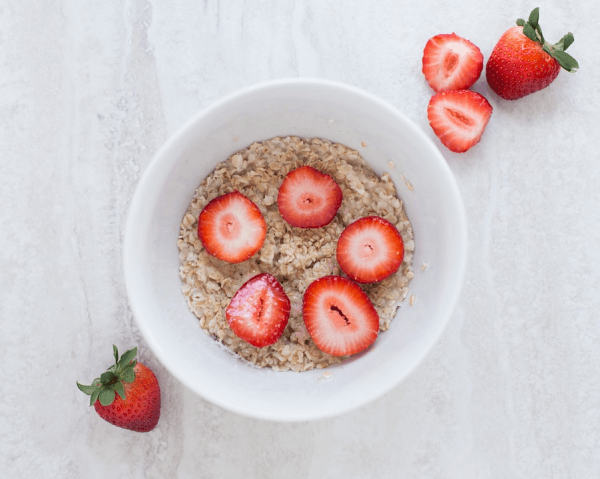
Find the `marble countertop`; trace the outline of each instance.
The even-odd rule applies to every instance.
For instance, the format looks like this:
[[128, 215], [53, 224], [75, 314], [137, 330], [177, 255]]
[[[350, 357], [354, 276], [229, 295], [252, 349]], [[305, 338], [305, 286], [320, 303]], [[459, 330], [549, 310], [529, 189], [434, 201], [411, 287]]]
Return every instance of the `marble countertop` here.
[[[294, 77], [315, 77], [341, 81], [364, 89], [395, 105], [437, 141], [427, 122], [426, 107], [432, 93], [420, 72], [421, 53], [428, 37], [453, 31], [479, 45], [486, 60], [501, 34], [535, 6], [524, 2], [493, 2], [470, 0], [454, 3], [396, 1], [312, 1], [4, 0], [0, 6], [0, 244], [0, 463], [11, 477], [101, 478], [109, 471], [112, 477], [293, 478], [600, 478], [600, 188], [598, 56], [600, 8], [597, 3], [549, 0], [540, 5], [545, 36], [556, 41], [569, 30], [576, 36], [570, 51], [582, 67], [576, 75], [563, 72], [549, 88], [512, 103], [499, 99], [481, 78], [474, 88], [489, 99], [495, 111], [480, 143], [463, 155], [440, 148], [460, 186], [469, 222], [469, 263], [461, 299], [440, 342], [407, 380], [370, 405], [335, 418], [303, 423], [274, 423], [242, 417], [212, 405], [185, 388], [161, 366], [141, 336], [128, 305], [121, 261], [124, 222], [135, 186], [162, 142], [195, 113], [233, 90], [265, 80]], [[155, 370], [163, 390], [162, 418], [155, 430], [145, 435], [117, 429], [97, 417], [74, 383], [89, 381], [110, 364], [113, 342], [123, 350], [138, 344], [142, 360]]]

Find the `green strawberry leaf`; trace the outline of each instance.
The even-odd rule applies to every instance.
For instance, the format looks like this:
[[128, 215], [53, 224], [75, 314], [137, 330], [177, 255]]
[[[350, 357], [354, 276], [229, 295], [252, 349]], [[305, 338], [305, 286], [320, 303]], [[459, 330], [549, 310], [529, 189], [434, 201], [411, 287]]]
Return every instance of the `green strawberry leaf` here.
[[528, 21], [531, 26], [535, 29], [538, 27], [539, 17], [539, 7], [536, 7], [530, 14]]
[[76, 382], [78, 388], [87, 395], [91, 395], [97, 388], [97, 387], [93, 385], [87, 386], [88, 385], [83, 385], [77, 382], [77, 384]]
[[569, 46], [574, 42], [574, 35], [570, 32], [569, 32], [561, 39], [563, 46], [563, 51], [566, 51]]
[[543, 44], [541, 45], [545, 44], [545, 40], [541, 29], [541, 26], [538, 24], [535, 28], [536, 31], [539, 37], [539, 41]]
[[553, 45], [546, 43], [539, 21], [539, 7], [535, 7], [532, 11], [527, 22], [519, 18], [516, 25], [523, 26], [523, 34], [533, 41], [540, 43], [544, 51], [557, 60], [561, 67], [570, 72], [576, 72], [579, 68], [578, 62], [571, 56], [564, 51], [574, 42], [574, 35], [570, 32], [563, 36], [559, 42]]
[[528, 23], [526, 23], [523, 28], [523, 34], [533, 41], [538, 42], [539, 42], [539, 40], [535, 31], [533, 27]]
[[122, 400], [126, 400], [126, 396], [123, 384], [119, 381], [114, 384], [114, 390], [118, 393]]
[[101, 405], [105, 406], [109, 406], [113, 402], [115, 397], [115, 393], [114, 389], [102, 389], [99, 395], [99, 398]]
[[117, 346], [113, 344], [113, 352], [115, 363], [104, 372], [99, 378], [95, 378], [91, 385], [84, 385], [76, 381], [77, 388], [90, 397], [90, 405], [93, 406], [98, 400], [103, 407], [112, 404], [117, 394], [124, 400], [126, 399], [126, 394], [123, 382], [132, 383], [136, 380], [135, 368], [137, 364], [135, 357], [137, 353], [137, 346], [125, 352], [119, 360], [119, 352]]
[[570, 55], [568, 53], [561, 51], [553, 51], [552, 55], [559, 63], [561, 67], [568, 71], [573, 73], [577, 71], [579, 68], [578, 62]]
[[118, 373], [119, 378], [121, 379], [123, 378], [123, 374], [127, 372], [127, 370], [132, 370], [136, 366], [137, 362], [135, 359], [134, 360], [127, 364], [126, 364], [119, 368]]
[[558, 51], [565, 51], [574, 41], [574, 37], [573, 35], [570, 31], [569, 33], [562, 37], [560, 41], [556, 44], [552, 46]]
[[98, 399], [101, 390], [102, 389], [98, 388], [91, 394], [90, 401], [90, 406], [93, 406], [94, 404]]
[[125, 352], [121, 358], [119, 362], [120, 365], [125, 366], [129, 364], [135, 357], [137, 353], [137, 347], [134, 347], [134, 348]]
[[130, 368], [124, 371], [121, 377], [122, 380], [126, 382], [131, 383], [135, 381], [135, 374], [134, 370]]
[[107, 385], [113, 380], [117, 378], [117, 377], [114, 372], [110, 371], [107, 371], [100, 376], [100, 380], [102, 384]]

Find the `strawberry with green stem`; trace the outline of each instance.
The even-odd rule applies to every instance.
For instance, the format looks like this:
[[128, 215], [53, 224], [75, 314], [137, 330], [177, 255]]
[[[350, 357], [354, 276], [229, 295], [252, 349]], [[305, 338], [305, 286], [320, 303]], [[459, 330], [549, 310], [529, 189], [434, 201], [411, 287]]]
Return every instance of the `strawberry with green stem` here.
[[565, 51], [574, 41], [573, 33], [568, 32], [557, 44], [551, 44], [546, 41], [539, 23], [539, 8], [535, 8], [531, 13], [527, 21], [520, 19], [516, 20], [517, 26], [511, 28], [504, 33], [494, 48], [486, 65], [486, 78], [491, 88], [501, 97], [508, 100], [515, 100], [545, 88], [553, 82], [562, 68], [570, 72], [576, 72], [579, 66], [576, 60]]
[[115, 363], [89, 386], [83, 385], [77, 382], [77, 386], [81, 391], [90, 396], [90, 405], [94, 407], [99, 416], [113, 425], [138, 432], [147, 432], [153, 429], [159, 421], [161, 404], [160, 389], [157, 378], [151, 370], [141, 363], [136, 361], [137, 347], [127, 351], [119, 358], [117, 347], [113, 345], [113, 351]]

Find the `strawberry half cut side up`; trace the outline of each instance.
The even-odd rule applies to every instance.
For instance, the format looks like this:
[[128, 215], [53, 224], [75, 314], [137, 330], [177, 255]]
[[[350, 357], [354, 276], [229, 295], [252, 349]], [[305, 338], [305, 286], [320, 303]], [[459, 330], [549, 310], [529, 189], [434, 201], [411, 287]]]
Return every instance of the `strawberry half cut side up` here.
[[90, 396], [90, 405], [93, 405], [98, 415], [103, 419], [116, 426], [138, 432], [148, 432], [155, 428], [160, 418], [161, 398], [159, 383], [153, 372], [143, 364], [136, 361], [137, 348], [130, 349], [119, 358], [117, 347], [113, 345], [113, 351], [115, 363], [89, 386], [83, 385], [77, 382], [77, 386], [81, 391]]
[[402, 263], [404, 255], [404, 244], [400, 234], [393, 224], [383, 218], [376, 216], [372, 216], [359, 219], [347, 226], [341, 234], [337, 244], [336, 253], [337, 260], [343, 272], [358, 283], [371, 283], [381, 281], [397, 271]]
[[267, 273], [263, 273], [255, 276], [242, 285], [233, 297], [226, 309], [226, 319], [233, 332], [241, 339], [256, 347], [260, 348], [276, 343], [281, 336], [288, 322], [290, 311], [290, 301], [281, 285], [275, 277]]
[[518, 19], [515, 26], [507, 30], [502, 36], [494, 48], [486, 65], [486, 79], [492, 90], [502, 98], [508, 100], [515, 100], [545, 88], [551, 84], [559, 74], [561, 67], [567, 71], [573, 73], [579, 69], [578, 62], [565, 51], [574, 41], [574, 36], [570, 32], [563, 36], [557, 44], [551, 44], [546, 41], [539, 24], [539, 8], [535, 8], [531, 13], [527, 22], [523, 19]]
[[449, 90], [458, 90], [470, 88], [480, 76], [483, 68], [483, 56], [479, 48], [469, 41], [453, 33], [436, 35], [428, 41], [424, 49], [422, 61], [422, 71], [431, 88], [437, 92]]
[[441, 92], [433, 96], [429, 103], [427, 113], [430, 125], [434, 132], [445, 146], [452, 151], [460, 153], [466, 151], [479, 142], [492, 114], [493, 107], [481, 94], [467, 90]]
[[376, 310], [368, 297], [357, 284], [347, 278], [339, 276], [325, 276], [311, 283], [305, 292], [303, 300], [303, 318], [307, 330], [317, 347], [324, 352], [334, 356], [345, 356], [355, 354], [363, 351], [373, 344], [377, 337], [379, 330], [379, 318]]
[[279, 211], [284, 220], [294, 227], [309, 228], [317, 228], [327, 225], [332, 221], [340, 206], [343, 198], [342, 190], [332, 177], [306, 165], [291, 171], [284, 179], [280, 187], [277, 200]]
[[199, 215], [198, 224], [198, 236], [207, 252], [221, 260], [232, 263], [238, 263], [247, 260], [260, 250], [266, 237], [266, 223], [258, 206], [237, 190], [216, 198], [209, 202]]

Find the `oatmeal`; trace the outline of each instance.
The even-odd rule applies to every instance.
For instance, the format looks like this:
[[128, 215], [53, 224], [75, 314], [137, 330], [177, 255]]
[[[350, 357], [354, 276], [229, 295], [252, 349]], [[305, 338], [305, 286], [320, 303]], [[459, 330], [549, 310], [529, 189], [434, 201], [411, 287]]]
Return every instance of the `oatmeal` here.
[[[296, 137], [276, 137], [262, 142], [256, 142], [217, 165], [214, 171], [200, 184], [182, 220], [178, 244], [183, 294], [191, 311], [197, 316], [203, 330], [245, 360], [259, 367], [270, 367], [278, 371], [304, 371], [315, 368], [324, 368], [345, 358], [331, 356], [316, 348], [305, 327], [302, 316], [303, 294], [310, 283], [322, 276], [343, 274], [336, 260], [337, 241], [344, 228], [358, 218], [375, 215], [390, 221], [399, 231], [404, 242], [404, 259], [398, 271], [379, 283], [360, 285], [369, 297], [379, 316], [380, 333], [387, 330], [400, 304], [407, 297], [409, 280], [413, 278], [412, 261], [414, 246], [412, 228], [388, 172], [378, 177], [359, 154], [346, 146], [321, 139], [304, 139]], [[258, 206], [267, 224], [267, 234], [262, 248], [249, 260], [236, 264], [224, 262], [207, 253], [197, 235], [198, 215], [211, 199], [238, 190]], [[262, 348], [256, 348], [237, 337], [226, 322], [225, 311], [236, 291], [248, 280], [259, 273], [270, 273], [279, 280], [291, 302], [291, 310], [288, 324], [281, 337], [275, 344]], [[342, 205], [331, 223], [321, 228], [305, 229], [292, 227], [280, 216], [277, 205], [278, 189], [286, 175], [302, 165], [308, 165], [334, 178], [343, 191]]]

